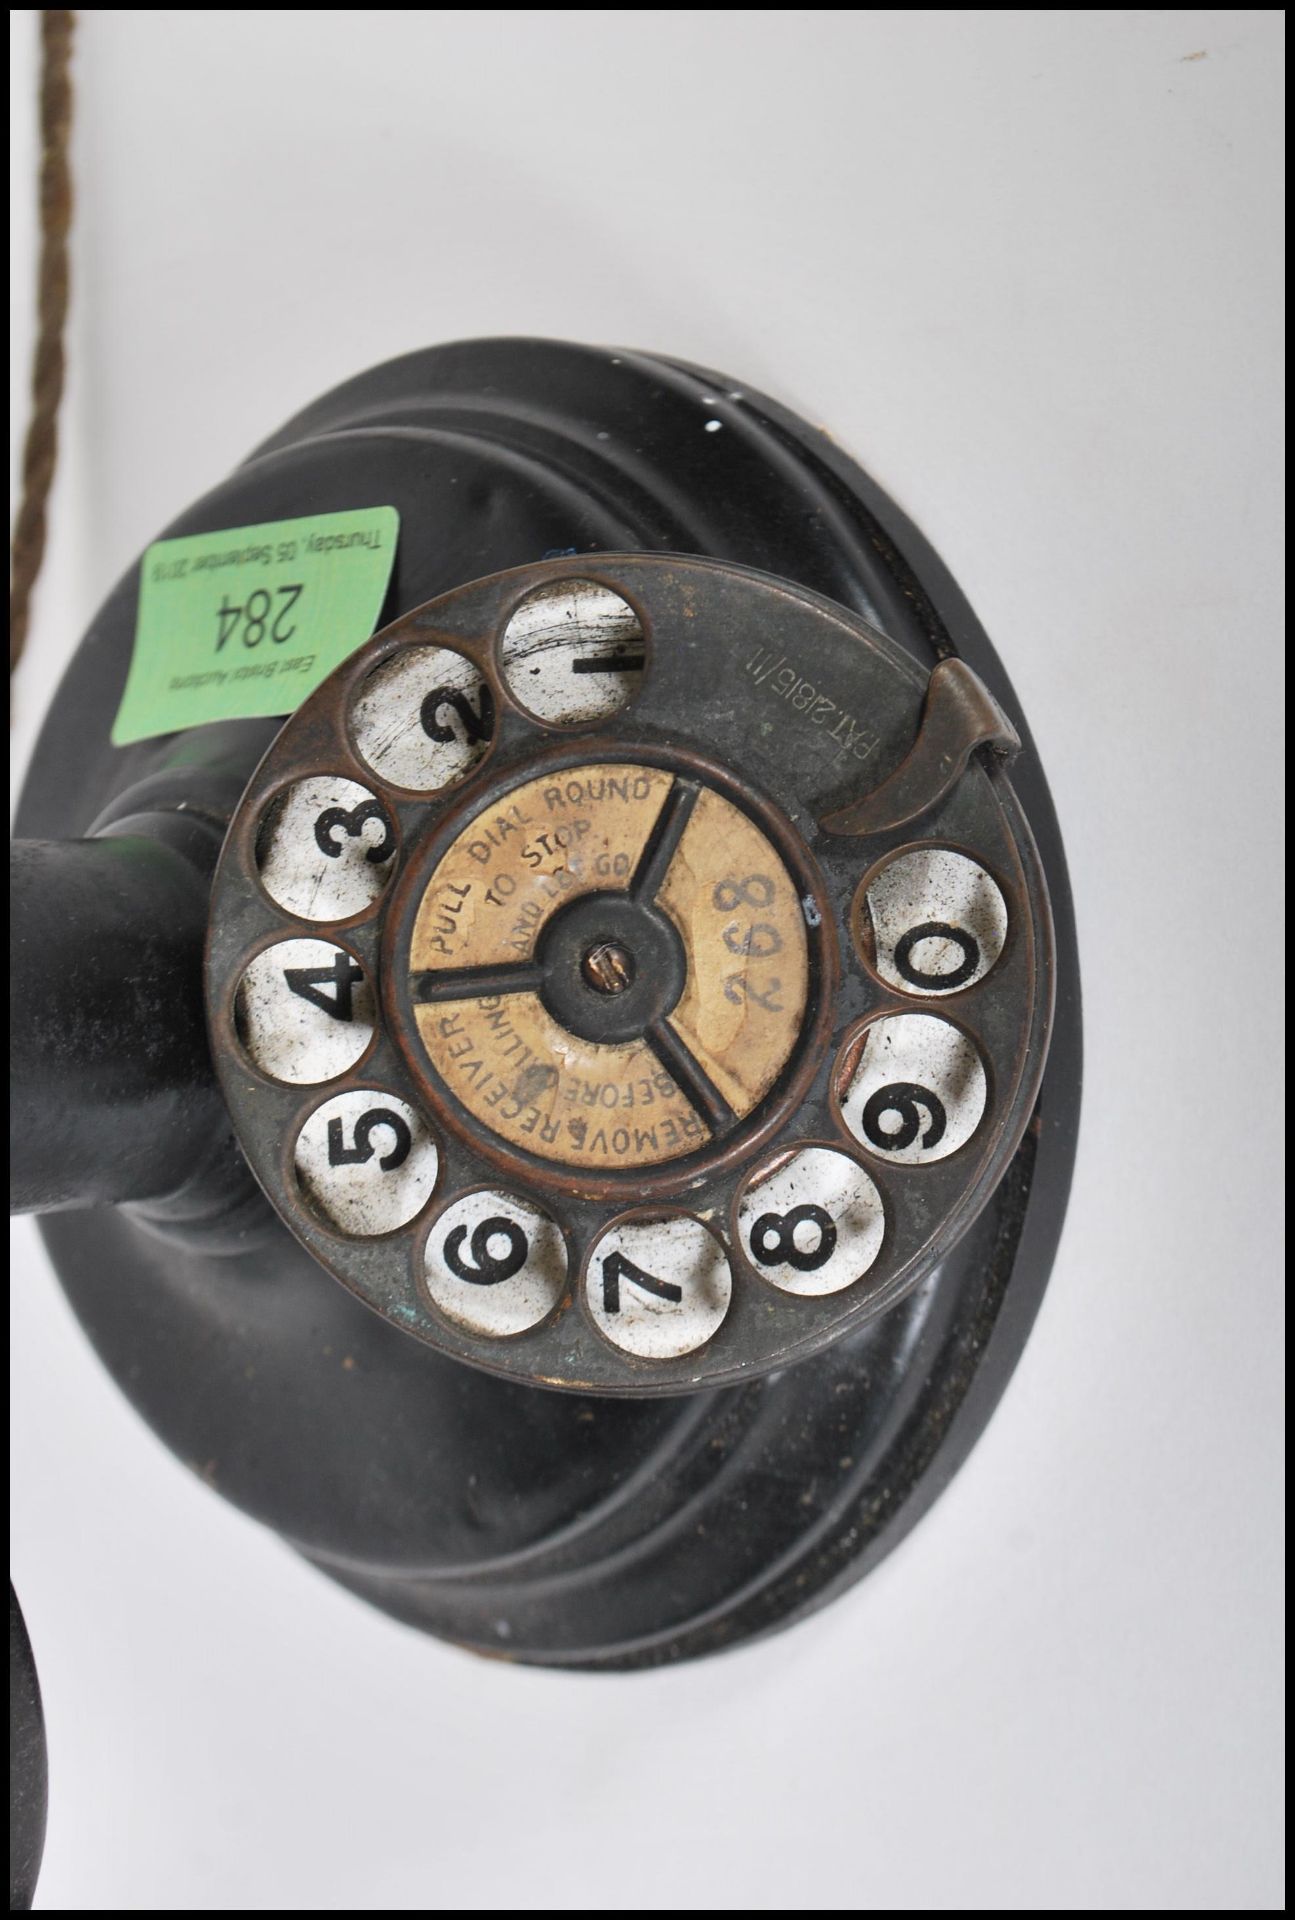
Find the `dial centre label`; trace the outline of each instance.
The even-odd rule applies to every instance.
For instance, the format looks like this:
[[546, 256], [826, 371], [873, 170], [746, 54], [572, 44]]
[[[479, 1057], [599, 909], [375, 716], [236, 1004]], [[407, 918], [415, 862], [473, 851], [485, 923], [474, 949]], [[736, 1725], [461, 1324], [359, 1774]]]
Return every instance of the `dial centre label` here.
[[[479, 811], [444, 853], [427, 882], [411, 939], [409, 986], [419, 1033], [430, 1064], [453, 1098], [504, 1141], [561, 1164], [604, 1171], [656, 1165], [698, 1150], [746, 1117], [773, 1086], [795, 1047], [808, 999], [808, 944], [804, 905], [780, 854], [753, 820], [712, 786], [661, 767], [616, 763], [581, 766], [531, 780]], [[588, 963], [606, 944], [615, 947], [639, 998], [600, 994], [598, 969]]]

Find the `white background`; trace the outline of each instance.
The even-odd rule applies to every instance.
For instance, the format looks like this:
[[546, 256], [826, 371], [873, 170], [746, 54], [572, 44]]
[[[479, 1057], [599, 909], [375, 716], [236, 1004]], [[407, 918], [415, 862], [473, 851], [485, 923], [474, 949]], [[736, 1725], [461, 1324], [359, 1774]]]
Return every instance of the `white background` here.
[[[403, 1631], [344, 1595], [190, 1478], [143, 1428], [89, 1356], [28, 1225], [17, 1229], [15, 1575], [33, 1631], [48, 1705], [53, 1799], [41, 1903], [50, 1909], [1276, 1909], [1279, 1905], [1280, 1539], [1279, 936], [1278, 251], [1280, 17], [1274, 10], [775, 11], [86, 11], [78, 35], [76, 286], [64, 458], [16, 735], [24, 744], [92, 608], [154, 533], [302, 403], [375, 361], [440, 339], [523, 331], [642, 346], [718, 366], [829, 424], [935, 541], [1000, 647], [1040, 742], [1069, 847], [1085, 963], [1088, 1081], [1078, 1177], [1060, 1259], [1035, 1334], [998, 1414], [952, 1490], [883, 1569], [821, 1617], [765, 1645], [689, 1669], [637, 1678], [571, 1677], [484, 1663]], [[19, 367], [29, 335], [32, 18], [18, 16]]]

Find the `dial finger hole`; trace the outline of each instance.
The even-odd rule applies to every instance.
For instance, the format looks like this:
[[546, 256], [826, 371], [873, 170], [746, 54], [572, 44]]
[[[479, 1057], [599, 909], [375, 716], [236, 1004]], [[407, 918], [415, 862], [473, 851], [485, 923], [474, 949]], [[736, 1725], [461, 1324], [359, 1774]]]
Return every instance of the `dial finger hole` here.
[[939, 996], [970, 986], [985, 976], [1000, 957], [1007, 937], [1008, 915], [1005, 899], [996, 882], [977, 862], [950, 849], [931, 846], [915, 849], [891, 859], [866, 881], [855, 906], [855, 933], [862, 952], [888, 984], [905, 992]]
[[341, 776], [319, 775], [298, 781], [272, 802], [261, 824], [255, 851], [262, 884], [273, 901], [285, 911], [308, 921], [346, 920], [366, 910], [380, 897], [394, 869], [398, 845], [396, 829], [388, 809], [365, 787]]
[[870, 1024], [857, 1041], [846, 1048], [837, 1093], [845, 1126], [860, 1144], [894, 1162], [916, 1165], [948, 1157], [972, 1137], [984, 1113], [988, 1096], [987, 1076], [975, 1045], [952, 1023], [932, 1015], [907, 1014], [884, 1017]]
[[436, 1144], [420, 1115], [408, 1103], [375, 1089], [354, 1089], [337, 1095], [314, 1110], [302, 1125], [294, 1149], [296, 1175], [301, 1190], [319, 1214], [348, 1236], [370, 1237], [393, 1232], [414, 1218], [433, 1192], [439, 1160]]
[[585, 1281], [586, 1304], [596, 1325], [614, 1345], [641, 1359], [673, 1359], [704, 1346], [716, 1333], [728, 1311], [732, 1290], [731, 1269], [723, 1243], [699, 1219], [676, 1212], [626, 1217], [612, 1224], [597, 1240], [587, 1262]]
[[554, 1220], [530, 1201], [501, 1190], [480, 1190], [458, 1196], [435, 1220], [423, 1253], [424, 1282], [435, 1305], [452, 1321], [473, 1333], [497, 1339], [519, 1334], [541, 1324], [558, 1305], [566, 1289], [568, 1266], [565, 1238]]
[[313, 1084], [331, 1080], [355, 1064], [367, 1050], [374, 1033], [375, 1006], [372, 988], [363, 968], [354, 957], [330, 941], [304, 938], [281, 941], [257, 954], [245, 968], [235, 996], [235, 1025], [243, 1047], [256, 1066], [270, 1078], [290, 1084]]
[[802, 1296], [828, 1295], [853, 1285], [871, 1269], [881, 1250], [885, 1234], [885, 1214], [880, 1194], [867, 1172], [848, 1154], [822, 1147], [809, 1147], [796, 1152], [750, 1182], [737, 1208], [738, 1237], [756, 1271], [781, 1291]]
[[592, 581], [564, 580], [531, 593], [513, 612], [501, 637], [500, 656], [502, 675], [515, 700], [537, 719], [553, 725], [574, 725], [605, 718], [627, 706], [637, 696], [646, 663], [646, 646], [640, 618], [619, 594]]
[[382, 665], [363, 683], [352, 713], [353, 738], [360, 757], [382, 779], [414, 792], [437, 792], [462, 780], [488, 752], [494, 732], [494, 697], [488, 682], [470, 660], [450, 649], [434, 646], [407, 647]]

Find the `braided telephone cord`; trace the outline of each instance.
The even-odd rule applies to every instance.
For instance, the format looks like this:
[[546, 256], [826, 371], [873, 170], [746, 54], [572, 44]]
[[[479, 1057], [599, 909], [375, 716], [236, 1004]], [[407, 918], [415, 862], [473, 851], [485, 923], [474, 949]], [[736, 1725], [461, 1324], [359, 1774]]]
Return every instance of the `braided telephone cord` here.
[[64, 385], [64, 333], [69, 297], [68, 239], [72, 213], [72, 184], [68, 149], [73, 105], [70, 67], [75, 14], [72, 10], [41, 10], [41, 27], [39, 224], [40, 228], [36, 343], [32, 373], [31, 410], [23, 456], [20, 503], [11, 538], [10, 653], [11, 676], [26, 646], [32, 594], [45, 551], [48, 501], [56, 463], [58, 413]]

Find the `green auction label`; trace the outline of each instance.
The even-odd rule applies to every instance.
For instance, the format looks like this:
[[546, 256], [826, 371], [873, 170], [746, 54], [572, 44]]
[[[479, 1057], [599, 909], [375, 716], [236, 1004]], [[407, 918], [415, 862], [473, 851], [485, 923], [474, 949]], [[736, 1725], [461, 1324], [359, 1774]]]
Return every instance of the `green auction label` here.
[[387, 505], [158, 541], [142, 558], [134, 653], [111, 738], [116, 746], [218, 720], [287, 715], [375, 630], [390, 579], [399, 528], [398, 510]]

